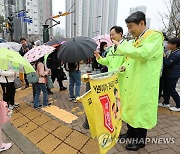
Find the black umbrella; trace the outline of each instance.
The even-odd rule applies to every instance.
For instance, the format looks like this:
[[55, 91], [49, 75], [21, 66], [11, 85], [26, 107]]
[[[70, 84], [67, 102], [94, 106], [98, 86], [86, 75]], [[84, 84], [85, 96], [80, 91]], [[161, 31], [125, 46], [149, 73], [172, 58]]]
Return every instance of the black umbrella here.
[[62, 37], [58, 37], [60, 38], [55, 38], [51, 40], [46, 43], [47, 45], [55, 47], [60, 46], [64, 41], [65, 43], [66, 39]]
[[93, 56], [94, 50], [96, 50], [97, 45], [95, 41], [91, 38], [87, 37], [75, 37], [64, 43], [60, 48], [57, 54], [60, 60], [64, 62], [70, 63], [74, 63], [79, 62], [83, 60], [85, 60]]

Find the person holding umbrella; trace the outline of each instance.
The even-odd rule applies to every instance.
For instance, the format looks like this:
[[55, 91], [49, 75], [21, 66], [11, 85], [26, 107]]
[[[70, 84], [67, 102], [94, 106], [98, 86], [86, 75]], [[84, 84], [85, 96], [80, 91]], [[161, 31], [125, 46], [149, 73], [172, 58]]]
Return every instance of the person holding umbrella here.
[[[34, 48], [33, 48], [27, 52], [24, 56], [30, 63], [35, 62], [46, 55], [50, 54], [51, 53], [55, 50], [55, 48], [47, 45], [40, 45], [42, 46], [38, 46]], [[35, 87], [34, 89], [36, 89]]]
[[16, 74], [14, 70], [18, 71], [19, 73], [21, 66], [23, 66], [25, 73], [35, 72], [35, 71], [29, 62], [25, 59], [17, 52], [10, 50], [9, 50], [5, 48], [1, 48], [0, 51], [0, 81], [3, 91], [3, 99], [8, 103], [9, 103], [10, 108], [12, 109], [19, 106], [18, 104], [14, 104], [15, 89], [14, 82], [14, 78]]
[[[91, 57], [92, 57], [95, 49], [96, 49], [97, 45], [95, 41], [91, 38], [87, 37], [83, 37], [79, 36], [81, 37], [76, 37], [69, 40], [62, 44], [63, 45], [59, 48], [58, 55], [59, 59], [64, 62], [67, 63], [68, 63], [68, 68], [66, 65], [65, 67], [69, 72], [70, 82], [69, 84], [70, 100], [74, 100], [76, 97], [80, 96], [81, 77], [81, 73], [79, 63], [84, 60], [86, 60]], [[74, 94], [74, 84], [76, 84], [75, 96]]]
[[16, 74], [14, 70], [10, 68], [6, 71], [5, 71], [1, 69], [0, 70], [0, 82], [3, 92], [3, 100], [8, 103], [10, 109], [12, 109], [19, 106], [20, 105], [17, 105], [14, 103], [15, 93], [14, 79]]
[[62, 62], [58, 59], [57, 54], [58, 49], [57, 46], [55, 52], [52, 53], [48, 56], [47, 61], [47, 66], [50, 70], [51, 68], [51, 77], [54, 84], [55, 79], [57, 78], [57, 79], [59, 86], [59, 90], [62, 91], [66, 90], [67, 88], [63, 86], [63, 81], [65, 78], [66, 77], [62, 67]]
[[45, 107], [52, 104], [49, 103], [48, 105], [48, 95], [46, 85], [47, 81], [46, 76], [49, 75], [50, 75], [50, 70], [48, 69], [45, 70], [44, 59], [44, 57], [42, 57], [36, 61], [35, 64], [35, 69], [37, 74], [39, 78], [38, 82], [36, 83], [35, 84], [36, 88], [34, 100], [34, 108], [36, 109], [42, 106], [40, 105], [39, 104], [39, 97], [42, 90], [43, 93], [43, 106]]
[[[78, 63], [68, 63], [68, 66], [65, 65], [65, 69], [69, 72], [69, 95], [70, 95], [69, 99], [71, 102], [73, 99], [75, 104], [76, 102], [76, 98], [80, 96], [81, 81], [81, 77], [80, 64]], [[75, 94], [74, 91], [74, 85], [75, 87]]]

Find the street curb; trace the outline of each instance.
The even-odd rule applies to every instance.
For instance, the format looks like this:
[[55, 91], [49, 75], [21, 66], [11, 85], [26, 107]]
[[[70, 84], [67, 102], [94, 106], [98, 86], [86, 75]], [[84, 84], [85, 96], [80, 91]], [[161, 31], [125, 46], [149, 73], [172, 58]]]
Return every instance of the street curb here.
[[28, 154], [44, 154], [44, 152], [43, 152], [30, 141], [17, 130], [11, 123], [7, 123], [7, 124], [3, 126], [3, 130], [12, 141], [13, 139], [13, 141], [19, 148], [23, 153]]

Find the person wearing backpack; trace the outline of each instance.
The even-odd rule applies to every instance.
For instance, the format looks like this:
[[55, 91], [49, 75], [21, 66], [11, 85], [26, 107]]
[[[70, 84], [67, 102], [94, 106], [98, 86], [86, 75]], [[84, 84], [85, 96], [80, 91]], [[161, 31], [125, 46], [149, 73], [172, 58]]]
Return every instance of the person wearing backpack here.
[[44, 57], [40, 58], [39, 60], [35, 62], [35, 66], [37, 75], [39, 78], [37, 83], [35, 83], [36, 88], [35, 92], [34, 103], [34, 107], [35, 109], [41, 107], [41, 105], [39, 105], [39, 97], [42, 90], [43, 93], [43, 106], [45, 107], [52, 104], [49, 103], [48, 105], [48, 95], [46, 85], [47, 81], [47, 77], [46, 79], [47, 75], [51, 74], [50, 73], [50, 70], [45, 70], [45, 66], [43, 62], [44, 62]]
[[[76, 103], [76, 99], [79, 95], [80, 96], [81, 79], [81, 72], [79, 68], [79, 63], [68, 63], [68, 69], [65, 64], [65, 68], [69, 73], [69, 95], [70, 95], [69, 99], [70, 101], [74, 100], [74, 103]], [[75, 94], [74, 91], [74, 86], [75, 88]]]

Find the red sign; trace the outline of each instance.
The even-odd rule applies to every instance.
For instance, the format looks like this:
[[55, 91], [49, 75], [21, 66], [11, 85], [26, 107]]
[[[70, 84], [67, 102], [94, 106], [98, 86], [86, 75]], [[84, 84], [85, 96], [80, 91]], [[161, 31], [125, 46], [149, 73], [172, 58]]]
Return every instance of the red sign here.
[[103, 108], [104, 118], [104, 126], [112, 133], [114, 130], [112, 123], [111, 114], [111, 103], [108, 95], [103, 95], [105, 96], [100, 96], [99, 98]]

